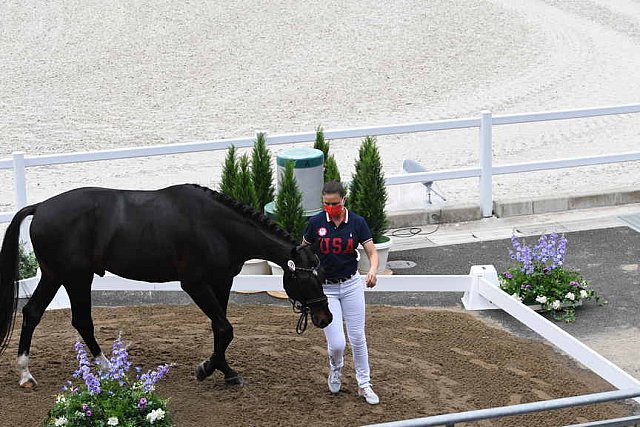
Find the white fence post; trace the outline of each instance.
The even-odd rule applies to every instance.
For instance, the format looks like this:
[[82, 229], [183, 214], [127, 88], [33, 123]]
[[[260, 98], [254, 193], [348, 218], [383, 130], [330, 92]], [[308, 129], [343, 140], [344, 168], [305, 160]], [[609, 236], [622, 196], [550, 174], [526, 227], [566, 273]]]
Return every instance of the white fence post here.
[[[25, 154], [24, 152], [16, 152], [12, 153], [13, 161], [15, 194], [16, 212], [27, 205], [26, 175], [26, 171], [24, 158]], [[30, 248], [30, 241], [28, 237], [28, 221], [24, 221], [21, 226], [21, 236], [20, 241], [25, 244]]]
[[25, 152], [15, 152], [12, 154], [13, 160], [15, 194], [16, 210], [19, 210], [27, 205], [26, 180], [26, 175], [24, 158]]
[[482, 111], [480, 125], [480, 148], [479, 150], [481, 174], [480, 179], [480, 201], [481, 213], [483, 217], [491, 217], [492, 215], [492, 129], [492, 113], [489, 111]]

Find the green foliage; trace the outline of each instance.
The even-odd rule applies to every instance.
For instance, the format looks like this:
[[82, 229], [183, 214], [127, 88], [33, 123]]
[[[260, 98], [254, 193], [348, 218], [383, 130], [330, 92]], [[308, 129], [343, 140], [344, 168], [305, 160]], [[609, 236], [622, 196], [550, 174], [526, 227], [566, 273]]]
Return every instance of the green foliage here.
[[340, 181], [340, 175], [337, 164], [333, 155], [329, 155], [330, 145], [328, 141], [325, 141], [324, 134], [322, 129], [319, 125], [316, 131], [316, 139], [314, 144], [314, 148], [322, 151], [324, 156], [324, 176], [323, 178], [325, 183], [333, 180]]
[[220, 192], [230, 197], [235, 198], [235, 191], [237, 186], [238, 166], [235, 147], [231, 144], [228, 148], [223, 168], [220, 186]]
[[303, 195], [298, 188], [294, 173], [294, 161], [288, 161], [284, 169], [280, 187], [276, 199], [276, 223], [291, 234], [297, 242], [301, 241], [305, 225], [304, 212], [302, 206]]
[[271, 157], [267, 147], [264, 133], [258, 133], [253, 149], [252, 154], [251, 169], [253, 182], [257, 199], [257, 208], [261, 213], [265, 205], [274, 200], [274, 196], [273, 175], [271, 163]]
[[333, 155], [331, 155], [325, 160], [324, 169], [324, 182], [333, 181], [339, 181], [340, 183], [341, 179], [337, 164]]
[[388, 198], [381, 161], [375, 138], [368, 136], [363, 141], [359, 150], [359, 156], [356, 161], [355, 170], [349, 190], [348, 207], [366, 220], [372, 232], [374, 243], [381, 242], [388, 225], [388, 220], [385, 211], [385, 206]]
[[316, 130], [316, 137], [313, 148], [317, 149], [323, 152], [325, 161], [328, 157], [329, 153], [329, 143], [325, 140], [323, 131], [321, 126], [317, 126], [319, 127]]
[[236, 185], [234, 191], [234, 196], [237, 200], [258, 210], [262, 210], [258, 206], [258, 201], [251, 173], [251, 167], [247, 154], [243, 154], [239, 160], [236, 181]]
[[39, 265], [34, 253], [28, 250], [22, 242], [19, 247], [19, 265], [18, 280], [30, 278], [35, 276]]

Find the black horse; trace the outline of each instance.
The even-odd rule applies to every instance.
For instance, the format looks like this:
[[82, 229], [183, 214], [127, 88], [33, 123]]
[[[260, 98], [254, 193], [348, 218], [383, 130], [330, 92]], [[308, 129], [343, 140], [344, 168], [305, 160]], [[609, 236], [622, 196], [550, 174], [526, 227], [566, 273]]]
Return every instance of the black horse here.
[[23, 310], [23, 321], [18, 350], [18, 364], [21, 387], [32, 387], [37, 384], [28, 369], [28, 356], [33, 333], [47, 307], [60, 287], [64, 286], [70, 298], [73, 327], [78, 331], [94, 357], [104, 357], [95, 338], [91, 310], [91, 286], [94, 274], [103, 275], [108, 271], [122, 277], [149, 282], [180, 281], [182, 288], [211, 320], [213, 333], [213, 352], [210, 358], [197, 366], [196, 371], [197, 380], [203, 380], [217, 369], [223, 372], [226, 383], [241, 384], [243, 379], [226, 363], [225, 352], [233, 337], [233, 329], [226, 316], [232, 282], [246, 260], [256, 258], [270, 260], [284, 268], [283, 282], [286, 293], [304, 313], [310, 312], [313, 324], [324, 329], [333, 319], [321, 286], [325, 277], [311, 248], [298, 246], [289, 235], [264, 216], [252, 209], [208, 188], [188, 184], [174, 186], [155, 191], [135, 191], [98, 188], [82, 188], [66, 192], [40, 203], [23, 208], [15, 215], [6, 232], [0, 253], [0, 355], [6, 348], [14, 326], [18, 291], [16, 280], [20, 223], [29, 215], [34, 215], [29, 233], [42, 274], [39, 284]]

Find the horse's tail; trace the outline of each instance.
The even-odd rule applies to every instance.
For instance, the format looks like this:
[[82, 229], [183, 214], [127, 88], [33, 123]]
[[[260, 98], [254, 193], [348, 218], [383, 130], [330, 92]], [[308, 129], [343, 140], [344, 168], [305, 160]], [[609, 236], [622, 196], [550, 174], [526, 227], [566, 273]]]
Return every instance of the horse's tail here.
[[20, 210], [15, 215], [6, 231], [0, 252], [0, 355], [4, 352], [9, 342], [15, 321], [16, 310], [18, 297], [18, 285], [17, 281], [19, 245], [20, 225], [26, 217], [35, 213], [37, 205], [31, 205]]

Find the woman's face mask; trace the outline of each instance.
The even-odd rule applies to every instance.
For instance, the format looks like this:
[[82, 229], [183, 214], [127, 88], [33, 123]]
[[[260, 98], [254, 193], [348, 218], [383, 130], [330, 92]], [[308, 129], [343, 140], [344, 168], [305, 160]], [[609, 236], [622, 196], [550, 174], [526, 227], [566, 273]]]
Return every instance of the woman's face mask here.
[[344, 206], [344, 198], [340, 198], [337, 194], [335, 195], [325, 195], [323, 198], [323, 207], [324, 211], [328, 213], [330, 217], [335, 218], [339, 218], [343, 212]]

